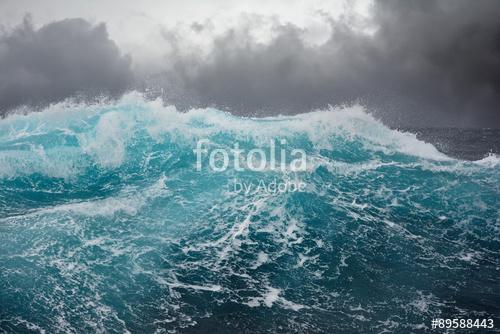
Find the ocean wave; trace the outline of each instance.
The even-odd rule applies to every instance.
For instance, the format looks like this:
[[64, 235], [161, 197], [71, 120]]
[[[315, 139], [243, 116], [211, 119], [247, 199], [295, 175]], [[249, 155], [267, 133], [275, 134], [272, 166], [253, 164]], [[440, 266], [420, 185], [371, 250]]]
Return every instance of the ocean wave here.
[[[338, 107], [292, 116], [244, 118], [213, 109], [193, 109], [182, 113], [158, 100], [150, 101], [131, 93], [117, 102], [88, 105], [67, 102], [53, 105], [42, 112], [10, 116], [0, 121], [0, 269], [0, 331], [104, 331], [109, 327], [121, 332], [176, 332], [217, 331], [223, 321], [234, 332], [251, 327], [258, 332], [348, 332], [355, 328], [360, 332], [377, 332], [389, 328], [395, 332], [423, 332], [436, 316], [479, 318], [495, 316], [496, 286], [499, 263], [500, 212], [498, 206], [500, 172], [497, 155], [473, 162], [449, 158], [430, 144], [418, 140], [413, 134], [388, 129], [359, 106]], [[207, 138], [205, 149], [231, 149], [237, 141], [242, 149], [262, 148], [266, 153], [275, 141], [288, 153], [301, 148], [307, 155], [307, 168], [301, 170], [264, 168], [260, 171], [238, 170], [231, 164], [220, 173], [204, 165], [197, 170], [196, 143]], [[302, 192], [234, 192], [235, 181], [254, 185], [294, 181], [306, 184]]]
[[389, 129], [366, 112], [362, 106], [338, 107], [298, 115], [261, 118], [242, 118], [214, 109], [193, 109], [186, 112], [178, 112], [174, 106], [164, 106], [160, 100], [148, 101], [135, 92], [116, 102], [93, 105], [77, 104], [66, 102], [53, 105], [41, 112], [24, 115], [12, 115], [0, 121], [0, 177], [12, 177], [40, 173], [53, 177], [69, 178], [94, 165], [104, 168], [117, 168], [130, 161], [139, 159], [130, 150], [134, 147], [140, 147], [143, 153], [155, 154], [153, 147], [155, 143], [165, 144], [169, 142], [185, 146], [192, 145], [199, 138], [212, 138], [217, 146], [217, 139], [224, 134], [226, 141], [251, 142], [258, 147], [269, 146], [269, 142], [278, 138], [305, 141], [298, 145], [309, 145], [316, 153], [324, 149], [341, 153], [337, 156], [349, 163], [357, 159], [376, 160], [380, 154], [389, 155], [400, 154], [435, 161], [452, 161], [430, 144], [418, 140], [415, 135]]

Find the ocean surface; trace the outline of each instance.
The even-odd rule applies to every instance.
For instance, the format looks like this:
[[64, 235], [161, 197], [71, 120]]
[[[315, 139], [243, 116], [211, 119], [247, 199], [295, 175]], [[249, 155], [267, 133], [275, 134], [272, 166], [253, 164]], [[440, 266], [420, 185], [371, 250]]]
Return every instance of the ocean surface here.
[[[317, 111], [295, 116], [257, 119], [241, 118], [213, 109], [194, 109], [182, 114], [174, 108], [130, 94], [118, 102], [95, 105], [60, 103], [38, 113], [11, 116], [0, 120], [0, 333], [97, 333], [430, 333], [433, 318], [494, 319], [497, 331], [500, 325], [500, 184], [499, 131], [489, 130], [417, 129], [413, 133], [389, 129], [358, 106]], [[284, 153], [284, 169], [236, 170], [231, 162], [225, 171], [217, 172], [209, 167], [209, 154], [202, 154], [201, 170], [197, 169], [196, 145], [200, 139], [208, 139], [205, 150], [230, 149], [237, 143], [245, 152], [258, 147], [269, 153], [274, 142]], [[302, 192], [255, 191], [249, 194], [235, 191], [235, 182], [260, 183], [291, 181], [306, 184]], [[288, 167], [295, 148], [307, 153], [307, 168], [299, 172]], [[459, 330], [466, 333], [486, 330]]]
[[491, 129], [487, 128], [483, 129], [440, 128], [407, 128], [402, 131], [416, 134], [417, 138], [428, 143], [432, 143], [438, 150], [453, 158], [465, 160], [480, 160], [489, 155], [493, 155], [500, 156], [500, 129]]

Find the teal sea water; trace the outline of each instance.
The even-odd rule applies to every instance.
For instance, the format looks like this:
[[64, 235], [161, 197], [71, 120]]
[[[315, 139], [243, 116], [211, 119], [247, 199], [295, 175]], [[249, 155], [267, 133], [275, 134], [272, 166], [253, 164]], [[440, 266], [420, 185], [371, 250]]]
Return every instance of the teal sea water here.
[[[101, 332], [120, 333], [428, 333], [433, 318], [491, 318], [500, 327], [500, 159], [495, 154], [474, 162], [450, 158], [412, 135], [387, 128], [357, 106], [318, 111], [296, 116], [258, 119], [241, 118], [213, 109], [200, 109], [182, 113], [132, 94], [115, 103], [92, 105], [61, 103], [39, 113], [11, 116], [0, 121], [0, 332], [81, 333]], [[196, 142], [208, 138], [207, 149], [231, 149], [236, 141], [242, 149], [261, 148], [268, 151], [272, 141], [287, 153], [300, 148], [307, 153], [307, 170], [295, 172], [290, 170], [236, 171], [232, 166], [220, 173], [208, 168], [208, 154], [203, 155], [202, 171], [196, 170]], [[303, 192], [270, 193], [263, 191], [248, 194], [232, 191], [235, 180], [252, 183], [293, 180], [306, 184]]]

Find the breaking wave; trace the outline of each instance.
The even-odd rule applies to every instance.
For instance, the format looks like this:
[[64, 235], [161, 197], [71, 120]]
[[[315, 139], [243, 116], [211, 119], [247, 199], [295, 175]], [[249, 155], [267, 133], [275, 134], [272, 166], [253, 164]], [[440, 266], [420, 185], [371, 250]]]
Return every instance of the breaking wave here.
[[[14, 115], [0, 121], [0, 331], [91, 332], [113, 329], [119, 332], [235, 332], [251, 328], [254, 332], [426, 332], [432, 318], [499, 318], [498, 292], [500, 164], [498, 156], [491, 155], [474, 163], [450, 158], [412, 134], [391, 130], [370, 116], [361, 106], [339, 107], [299, 115], [262, 118], [242, 118], [214, 109], [194, 109], [183, 113], [158, 101], [148, 101], [133, 93], [116, 102], [93, 105], [59, 103], [38, 114]], [[283, 150], [302, 149], [307, 153], [307, 170], [294, 172], [288, 170], [238, 171], [230, 167], [225, 171], [197, 170], [194, 149], [199, 139], [209, 139], [209, 148], [231, 149], [236, 141], [242, 147], [269, 149], [271, 143], [286, 139]], [[295, 179], [307, 184], [304, 192], [244, 194], [230, 191], [235, 179], [251, 182]]]

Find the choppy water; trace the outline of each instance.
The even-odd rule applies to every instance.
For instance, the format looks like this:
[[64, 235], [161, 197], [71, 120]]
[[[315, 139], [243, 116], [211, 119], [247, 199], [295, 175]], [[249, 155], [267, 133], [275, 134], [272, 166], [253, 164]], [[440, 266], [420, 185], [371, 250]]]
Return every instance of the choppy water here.
[[489, 128], [477, 129], [443, 128], [409, 128], [404, 131], [415, 133], [418, 139], [431, 143], [439, 150], [451, 157], [473, 161], [480, 160], [486, 156], [491, 155], [500, 155], [500, 129]]
[[[410, 134], [390, 130], [357, 107], [314, 112], [291, 117], [244, 119], [211, 109], [179, 113], [175, 109], [131, 95], [116, 103], [93, 106], [59, 104], [41, 113], [6, 118], [0, 121], [0, 332], [134, 332], [226, 333], [243, 332], [279, 333], [428, 332], [432, 318], [493, 318], [500, 326], [500, 258], [499, 221], [500, 167], [498, 155], [471, 162], [450, 158]], [[194, 148], [200, 138], [210, 139], [209, 148], [231, 148], [236, 141], [245, 149], [260, 147], [268, 149], [271, 141], [286, 140], [285, 150], [300, 148], [307, 152], [307, 172], [294, 172], [277, 170], [213, 172], [205, 163], [202, 171], [196, 171]], [[306, 183], [305, 192], [236, 194], [230, 190], [235, 179], [251, 182], [291, 179]]]

